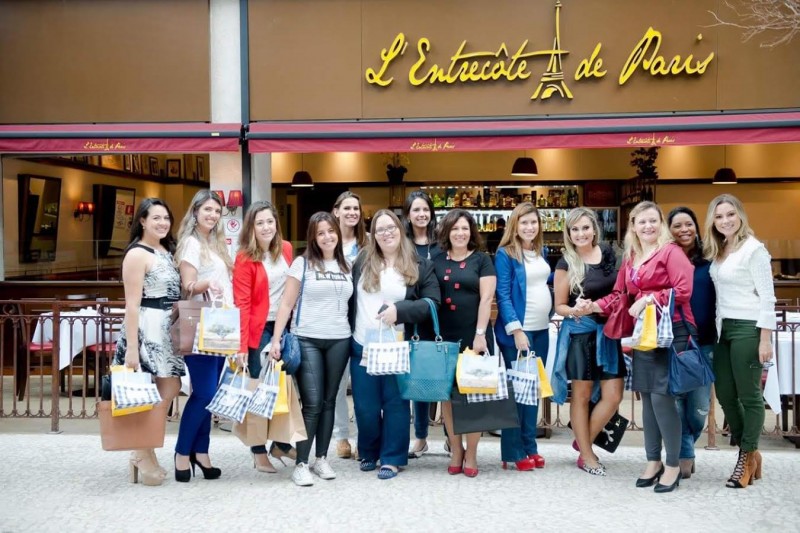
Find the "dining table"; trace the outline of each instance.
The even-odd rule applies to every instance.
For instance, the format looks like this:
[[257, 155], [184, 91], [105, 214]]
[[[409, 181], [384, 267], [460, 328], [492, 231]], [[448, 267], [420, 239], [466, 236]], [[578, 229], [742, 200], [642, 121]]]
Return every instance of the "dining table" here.
[[[63, 311], [59, 313], [59, 349], [58, 358], [60, 371], [67, 368], [75, 357], [81, 353], [86, 346], [91, 346], [100, 343], [101, 330], [105, 331], [108, 338], [103, 341], [108, 342], [114, 342], [119, 334], [114, 331], [120, 328], [102, 327], [101, 314], [95, 307], [87, 307], [74, 311]], [[39, 344], [52, 343], [54, 339], [54, 321], [52, 312], [46, 312], [41, 314], [37, 321], [33, 336], [33, 342]], [[109, 314], [123, 314], [125, 309], [119, 308], [109, 308]]]

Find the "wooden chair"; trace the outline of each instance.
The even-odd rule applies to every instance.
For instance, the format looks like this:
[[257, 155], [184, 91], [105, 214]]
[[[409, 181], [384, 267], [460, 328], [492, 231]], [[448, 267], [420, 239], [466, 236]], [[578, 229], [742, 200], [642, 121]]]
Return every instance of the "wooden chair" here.
[[87, 358], [83, 373], [84, 381], [84, 389], [87, 390], [89, 371], [92, 370], [95, 376], [95, 389], [98, 383], [97, 377], [106, 373], [115, 354], [117, 341], [122, 331], [123, 314], [111, 312], [114, 307], [107, 305], [98, 305], [99, 321], [99, 335], [97, 344], [85, 346]]
[[[34, 339], [33, 335], [37, 320], [49, 320], [39, 315], [52, 310], [51, 305], [55, 298], [32, 298], [22, 302], [10, 305], [8, 311], [13, 313], [12, 320], [16, 338], [17, 354], [15, 377], [16, 385], [16, 393], [19, 400], [23, 400], [27, 387], [32, 368], [38, 367], [42, 371], [46, 368], [50, 368], [55, 364], [53, 352], [53, 342], [40, 339]], [[62, 374], [61, 379], [62, 390], [65, 385]]]

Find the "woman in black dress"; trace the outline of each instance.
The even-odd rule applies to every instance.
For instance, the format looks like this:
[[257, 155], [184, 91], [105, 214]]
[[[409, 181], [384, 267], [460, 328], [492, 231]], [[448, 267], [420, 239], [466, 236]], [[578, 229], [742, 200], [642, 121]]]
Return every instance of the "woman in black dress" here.
[[[439, 318], [442, 338], [447, 341], [460, 342], [461, 351], [470, 348], [478, 353], [491, 352], [494, 342], [490, 325], [491, 304], [496, 286], [496, 276], [494, 267], [488, 255], [479, 251], [480, 238], [474, 218], [467, 210], [455, 209], [442, 218], [440, 229], [440, 244], [446, 253], [433, 260], [442, 295]], [[477, 447], [481, 433], [466, 434], [466, 450], [464, 449], [461, 435], [456, 435], [453, 430], [452, 408], [450, 402], [443, 402], [443, 415], [452, 455], [448, 472], [453, 475], [463, 473], [469, 477], [478, 476], [477, 459]]]

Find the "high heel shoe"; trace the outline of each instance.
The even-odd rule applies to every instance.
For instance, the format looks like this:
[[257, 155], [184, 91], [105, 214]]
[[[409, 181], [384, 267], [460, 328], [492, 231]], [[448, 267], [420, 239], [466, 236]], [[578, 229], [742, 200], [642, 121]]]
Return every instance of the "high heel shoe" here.
[[463, 467], [463, 474], [468, 477], [473, 478], [478, 476], [479, 470], [476, 466], [476, 468]]
[[258, 454], [259, 455], [264, 455], [266, 459], [267, 464], [263, 465], [258, 464], [256, 460], [256, 456], [257, 454], [253, 453], [253, 465], [255, 469], [259, 472], [272, 473], [277, 473], [277, 471], [272, 464], [269, 459], [268, 454]]
[[542, 456], [537, 453], [538, 454], [532, 454], [528, 456], [528, 458], [534, 460], [537, 469], [538, 468], [544, 468], [545, 466], [545, 460], [543, 456]]
[[184, 470], [177, 469], [177, 451], [175, 454], [175, 464], [176, 462], [175, 471], [175, 480], [178, 482], [189, 482], [191, 478], [192, 474], [192, 469], [188, 468]]
[[[679, 471], [675, 479], [671, 484], [667, 485], [662, 484], [659, 482], [655, 485], [654, 490], [655, 493], [665, 493], [674, 491], [679, 485], [679, 483], [682, 477]], [[663, 471], [663, 465], [662, 468]]]
[[460, 474], [464, 472], [463, 464], [463, 460], [462, 463], [456, 466], [448, 466], [448, 474], [452, 475], [456, 475]]
[[156, 468], [149, 470], [145, 470], [141, 468], [142, 458], [133, 456], [129, 460], [129, 465], [130, 479], [131, 483], [140, 483], [146, 486], [160, 486], [163, 482], [164, 479]]
[[193, 451], [190, 455], [190, 462], [192, 469], [192, 475], [196, 475], [195, 472], [195, 466], [199, 467], [203, 473], [204, 479], [210, 480], [217, 479], [221, 476], [221, 469], [214, 467], [206, 467], [200, 463], [198, 461], [195, 453]]
[[665, 470], [663, 463], [657, 473], [653, 476], [649, 478], [638, 478], [635, 484], [637, 488], [644, 488], [649, 487], [653, 485], [659, 481]]
[[273, 441], [268, 454], [278, 460], [285, 466], [284, 458], [292, 462], [296, 461], [296, 449], [292, 448], [287, 452], [278, 447]]
[[148, 453], [153, 462], [153, 463], [156, 467], [157, 470], [161, 473], [162, 477], [166, 478], [167, 472], [159, 463], [154, 449], [148, 449]]
[[[536, 466], [535, 460], [529, 457], [527, 457], [515, 462], [514, 463], [518, 471], [531, 471], [535, 470]], [[507, 470], [508, 468], [508, 464], [505, 460], [502, 463], [502, 469]]]
[[695, 473], [695, 459], [681, 459], [679, 460], [681, 475], [682, 479], [690, 479], [691, 475]]
[[754, 450], [751, 454], [752, 459], [751, 462], [753, 473], [753, 480], [760, 480], [762, 476], [762, 456], [758, 450]]

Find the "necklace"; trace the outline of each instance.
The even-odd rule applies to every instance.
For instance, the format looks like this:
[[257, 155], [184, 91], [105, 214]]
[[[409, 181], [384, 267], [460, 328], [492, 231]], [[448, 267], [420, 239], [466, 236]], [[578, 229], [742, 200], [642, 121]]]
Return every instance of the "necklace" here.
[[[458, 262], [459, 261], [464, 261], [474, 252], [471, 250], [467, 250], [467, 251], [463, 257], [459, 258], [457, 258], [452, 255], [452, 251], [448, 251], [447, 254], [447, 259], [449, 260]], [[463, 265], [461, 268], [464, 269]]]

